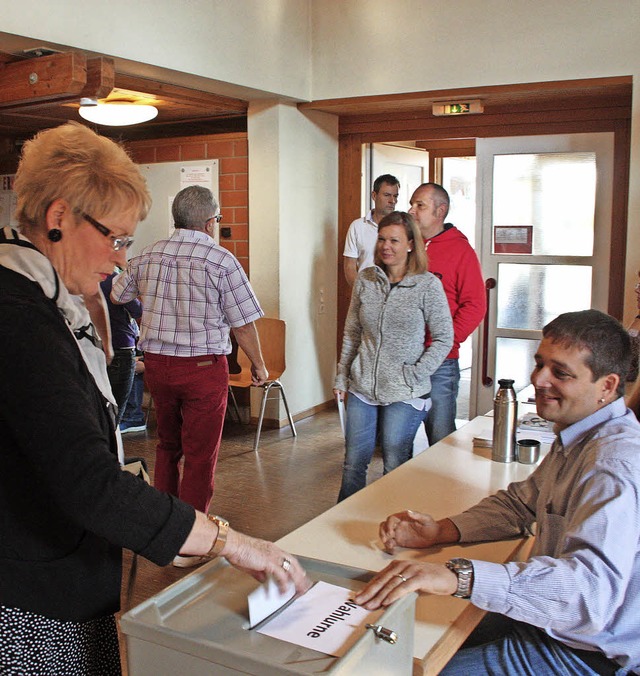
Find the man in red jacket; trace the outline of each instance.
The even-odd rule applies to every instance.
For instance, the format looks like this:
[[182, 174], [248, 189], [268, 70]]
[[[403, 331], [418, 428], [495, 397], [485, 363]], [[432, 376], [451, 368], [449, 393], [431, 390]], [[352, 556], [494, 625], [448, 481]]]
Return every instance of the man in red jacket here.
[[[429, 271], [440, 278], [450, 307], [454, 329], [454, 343], [451, 351], [443, 363], [431, 377], [432, 387], [431, 393], [432, 405], [425, 423], [430, 444], [435, 443], [455, 430], [456, 402], [460, 377], [458, 361], [460, 344], [474, 331], [483, 319], [486, 311], [486, 296], [484, 282], [478, 257], [463, 233], [445, 220], [449, 210], [450, 200], [447, 192], [440, 184], [426, 183], [418, 187], [412, 195], [410, 213], [415, 220], [425, 241]], [[431, 338], [427, 335], [427, 345]]]

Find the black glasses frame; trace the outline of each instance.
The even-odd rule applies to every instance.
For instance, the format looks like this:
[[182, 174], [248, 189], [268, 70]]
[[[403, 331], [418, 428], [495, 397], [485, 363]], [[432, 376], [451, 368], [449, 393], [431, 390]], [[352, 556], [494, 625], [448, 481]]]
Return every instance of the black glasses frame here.
[[114, 251], [118, 251], [124, 248], [127, 249], [134, 243], [134, 237], [124, 236], [116, 237], [111, 230], [88, 214], [83, 212], [81, 217], [94, 227], [104, 236], [111, 239], [111, 243]]

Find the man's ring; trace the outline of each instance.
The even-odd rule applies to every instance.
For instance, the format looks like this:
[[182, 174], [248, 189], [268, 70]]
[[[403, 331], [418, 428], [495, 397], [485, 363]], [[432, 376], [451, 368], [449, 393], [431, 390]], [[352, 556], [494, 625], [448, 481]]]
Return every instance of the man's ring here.
[[291, 562], [288, 558], [284, 558], [284, 559], [281, 565], [285, 572], [288, 572], [291, 566]]
[[401, 574], [397, 574], [397, 577], [401, 578], [402, 581], [406, 583], [408, 580]]

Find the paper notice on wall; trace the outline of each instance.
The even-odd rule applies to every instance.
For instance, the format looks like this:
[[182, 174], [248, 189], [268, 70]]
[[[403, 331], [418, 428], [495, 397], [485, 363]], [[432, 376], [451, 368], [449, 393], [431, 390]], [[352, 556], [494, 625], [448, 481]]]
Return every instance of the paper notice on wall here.
[[207, 166], [183, 166], [180, 170], [180, 189], [195, 185], [202, 186], [211, 190], [213, 190], [213, 177], [211, 167]]
[[353, 591], [327, 583], [319, 581], [304, 595], [296, 599], [278, 615], [257, 631], [266, 635], [327, 654], [341, 657], [367, 631], [366, 624], [375, 624], [383, 611], [370, 612], [352, 602]]
[[17, 204], [17, 198], [16, 193], [10, 190], [0, 190], [0, 227], [11, 226], [16, 226], [17, 222], [14, 217]]

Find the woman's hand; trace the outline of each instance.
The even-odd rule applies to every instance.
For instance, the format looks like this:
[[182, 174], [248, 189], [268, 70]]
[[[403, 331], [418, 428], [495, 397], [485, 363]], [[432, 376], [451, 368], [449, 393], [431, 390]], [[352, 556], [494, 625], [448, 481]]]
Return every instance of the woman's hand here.
[[281, 592], [285, 592], [292, 581], [297, 593], [302, 594], [310, 588], [312, 583], [295, 557], [283, 551], [273, 543], [251, 537], [229, 528], [225, 545], [220, 555], [225, 557], [233, 566], [249, 574], [262, 583], [270, 576], [275, 580]]
[[342, 390], [334, 388], [333, 391], [334, 397], [337, 397], [340, 401], [344, 401], [346, 396], [346, 392]]
[[436, 521], [429, 515], [407, 510], [390, 516], [379, 526], [379, 535], [385, 549], [388, 553], [393, 554], [396, 547], [421, 548], [426, 548], [436, 544], [456, 542], [459, 540], [459, 533], [457, 529], [449, 519], [444, 519], [440, 521]]
[[450, 595], [456, 592], [458, 586], [457, 575], [442, 564], [401, 561], [394, 561], [383, 570], [374, 576], [370, 582], [354, 597], [354, 602], [364, 607], [368, 610], [373, 610], [387, 606], [411, 592], [426, 593], [441, 595]]

